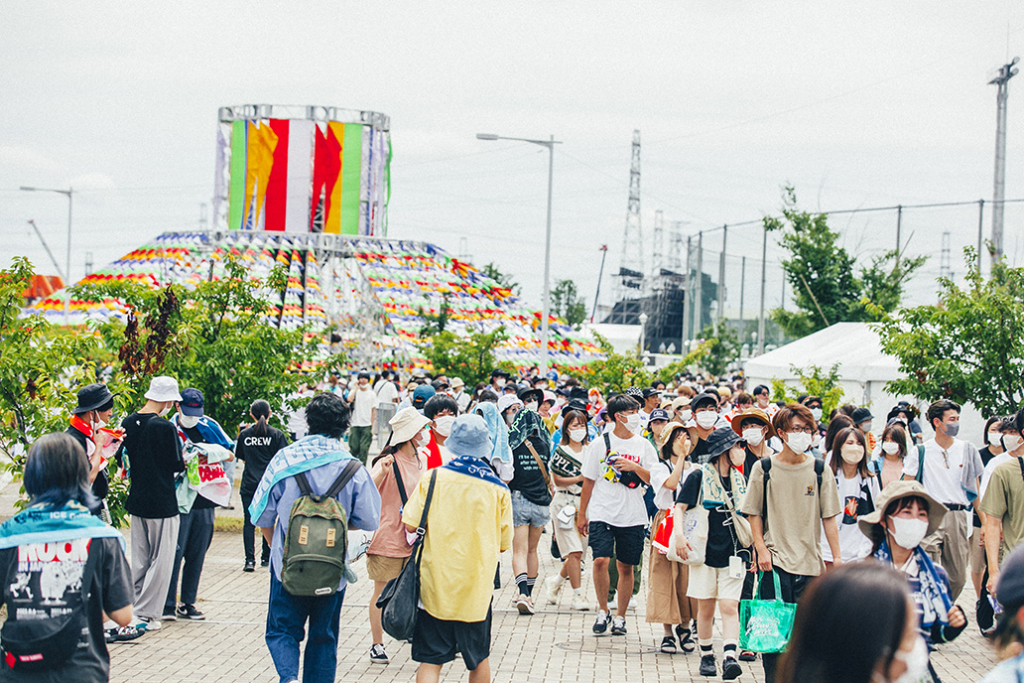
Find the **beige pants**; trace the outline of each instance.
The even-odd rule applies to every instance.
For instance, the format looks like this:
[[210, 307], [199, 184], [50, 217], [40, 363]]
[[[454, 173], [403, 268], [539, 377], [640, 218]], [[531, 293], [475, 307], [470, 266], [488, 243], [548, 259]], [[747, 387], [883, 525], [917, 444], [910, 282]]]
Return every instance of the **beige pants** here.
[[940, 565], [948, 574], [951, 586], [950, 597], [953, 602], [958, 598], [967, 580], [970, 549], [969, 544], [969, 515], [963, 511], [950, 511], [945, 516], [937, 531], [923, 540], [920, 546], [934, 562]]

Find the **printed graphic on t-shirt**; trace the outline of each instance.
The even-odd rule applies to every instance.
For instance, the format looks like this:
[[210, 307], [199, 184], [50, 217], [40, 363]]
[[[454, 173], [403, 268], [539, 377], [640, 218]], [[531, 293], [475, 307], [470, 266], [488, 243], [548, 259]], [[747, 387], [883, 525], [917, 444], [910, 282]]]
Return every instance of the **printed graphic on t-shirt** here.
[[614, 483], [620, 483], [630, 488], [635, 488], [642, 483], [638, 476], [632, 472], [620, 472], [613, 467], [614, 459], [621, 458], [639, 464], [641, 461], [639, 455], [625, 454], [621, 454], [612, 449], [606, 457], [604, 464], [603, 478], [608, 481]]
[[91, 538], [62, 542], [29, 544], [18, 547], [18, 560], [6, 593], [9, 604], [17, 620], [27, 620], [61, 616], [71, 611], [69, 606], [81, 591], [83, 573], [88, 556]]

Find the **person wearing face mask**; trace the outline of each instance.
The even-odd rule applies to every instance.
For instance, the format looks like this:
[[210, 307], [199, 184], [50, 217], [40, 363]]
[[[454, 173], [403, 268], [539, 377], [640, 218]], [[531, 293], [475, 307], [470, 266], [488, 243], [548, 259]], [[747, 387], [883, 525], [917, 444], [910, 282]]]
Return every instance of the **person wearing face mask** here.
[[659, 408], [655, 408], [651, 413], [648, 423], [647, 428], [644, 432], [644, 436], [652, 443], [656, 450], [660, 451], [666, 427], [669, 423], [669, 416], [668, 412]]
[[500, 396], [504, 393], [504, 389], [509, 378], [509, 374], [503, 370], [497, 369], [492, 371], [490, 378], [490, 385], [495, 394]]
[[72, 413], [70, 424], [66, 432], [79, 443], [88, 457], [90, 466], [89, 477], [93, 494], [102, 506], [109, 489], [109, 481], [104, 465], [110, 455], [117, 450], [121, 440], [109, 431], [101, 431], [111, 419], [114, 406], [114, 398], [105, 384], [98, 383], [82, 386], [77, 395], [77, 404]]
[[[994, 466], [987, 481], [983, 482], [980, 510], [985, 522], [985, 545], [989, 577], [987, 588], [992, 594], [1002, 570], [1000, 561], [1015, 547], [1024, 541], [1024, 438], [1021, 431], [1024, 426], [1024, 411], [1020, 411], [1013, 419], [1009, 418], [1003, 423], [1002, 441], [1007, 450], [1005, 461]], [[988, 465], [992, 466], [1001, 456], [997, 456]]]
[[768, 415], [769, 419], [773, 419], [775, 415], [779, 410], [778, 405], [770, 401], [770, 388], [765, 385], [758, 385], [754, 390], [752, 394], [755, 400], [755, 406], [763, 411]]
[[411, 407], [402, 410], [389, 420], [392, 431], [387, 444], [373, 461], [370, 474], [381, 498], [380, 524], [374, 533], [366, 555], [367, 575], [374, 584], [369, 606], [370, 627], [372, 640], [369, 657], [372, 663], [387, 664], [389, 659], [384, 647], [381, 611], [376, 605], [376, 600], [388, 582], [399, 575], [411, 553], [402, 516], [403, 507], [416, 488], [421, 477], [426, 470], [426, 463], [420, 452], [427, 440], [428, 418]]
[[898, 571], [871, 562], [848, 565], [829, 572], [809, 589], [797, 613], [791, 639], [779, 667], [778, 680], [784, 683], [918, 683], [929, 678], [928, 650], [918, 631], [916, 610], [909, 595], [906, 582]]
[[970, 511], [979, 491], [983, 467], [979, 452], [973, 444], [956, 438], [959, 431], [960, 406], [947, 398], [931, 403], [926, 414], [929, 423], [935, 432], [935, 437], [924, 443], [921, 457], [908, 457], [904, 459], [903, 479], [919, 481], [932, 497], [941, 502], [953, 513], [945, 516], [941, 526], [921, 544], [933, 561], [941, 565], [949, 575], [954, 602], [966, 583], [968, 570]]
[[581, 469], [585, 450], [590, 441], [586, 411], [570, 410], [565, 412], [560, 442], [556, 444], [549, 462], [549, 468], [555, 489], [549, 511], [554, 522], [554, 537], [563, 563], [560, 573], [545, 580], [545, 593], [548, 604], [557, 604], [559, 594], [566, 580], [570, 583], [573, 593], [571, 609], [584, 611], [589, 609], [590, 603], [583, 594], [581, 582], [581, 566], [582, 556], [587, 544], [587, 537], [580, 534], [576, 527], [576, 520], [583, 480]]
[[774, 454], [774, 450], [768, 445], [768, 440], [775, 436], [775, 432], [766, 413], [758, 408], [750, 408], [734, 417], [731, 423], [732, 430], [740, 437], [745, 445], [745, 458], [741, 470], [746, 480], [748, 480], [754, 465], [760, 459]]
[[[780, 453], [760, 460], [753, 466], [741, 512], [747, 516], [750, 522], [758, 569], [777, 573], [781, 590], [781, 596], [775, 596], [773, 580], [760, 588], [763, 599], [777, 597], [788, 603], [796, 603], [810, 582], [824, 570], [819, 538], [823, 529], [836, 565], [841, 564], [836, 518], [842, 511], [835, 477], [824, 473], [824, 462], [808, 454], [816, 429], [814, 418], [805, 406], [792, 403], [780, 409], [773, 420], [773, 426], [784, 446]], [[778, 654], [763, 654], [762, 659], [766, 683], [773, 683]]]
[[894, 423], [887, 426], [883, 432], [878, 455], [873, 456], [869, 464], [869, 469], [878, 477], [879, 487], [883, 489], [890, 484], [901, 479], [903, 474], [904, 460], [907, 456], [909, 444], [905, 428], [900, 423]]
[[[847, 563], [865, 558], [871, 553], [871, 544], [858, 529], [857, 524], [859, 517], [872, 512], [880, 491], [877, 477], [869, 470], [866, 443], [863, 433], [853, 427], [839, 432], [834, 441], [833, 449], [828, 459], [830, 467], [837, 480], [837, 487], [843, 511], [837, 520], [839, 543], [842, 562]], [[821, 545], [822, 555], [827, 567], [832, 565], [832, 555], [830, 547], [823, 541]]]
[[869, 409], [864, 406], [855, 410], [852, 417], [855, 427], [859, 429], [865, 436], [868, 446], [869, 453], [874, 452], [876, 445], [876, 439], [871, 430], [873, 417], [874, 417]]
[[[699, 673], [703, 676], [716, 676], [717, 670], [712, 641], [716, 605], [720, 614], [724, 648], [722, 674], [723, 680], [734, 680], [743, 673], [738, 660], [739, 616], [738, 610], [747, 567], [744, 560], [751, 558], [748, 546], [750, 542], [749, 524], [736, 512], [741, 509], [746, 492], [746, 480], [738, 468], [743, 464], [745, 456], [744, 443], [733, 429], [719, 429], [709, 436], [706, 454], [700, 458], [701, 466], [683, 482], [675, 501], [677, 518], [681, 519], [686, 510], [700, 505], [708, 511], [708, 533], [704, 555], [704, 565], [690, 567], [687, 595], [698, 603], [697, 628], [701, 658]], [[685, 559], [690, 551], [684, 539], [677, 539], [678, 554]]]
[[[634, 567], [641, 562], [648, 518], [643, 498], [643, 485], [650, 482], [650, 469], [656, 465], [657, 455], [652, 445], [640, 435], [639, 403], [630, 396], [620, 395], [609, 399], [606, 411], [614, 425], [613, 429], [592, 443], [585, 456], [582, 469], [583, 479], [577, 527], [581, 534], [588, 535], [593, 558], [593, 577], [599, 608], [593, 631], [598, 634], [605, 633], [611, 621], [612, 635], [626, 635], [625, 617], [634, 584]], [[616, 616], [611, 620], [608, 610], [609, 563], [614, 554], [618, 571]]]
[[427, 400], [423, 406], [423, 414], [430, 422], [429, 442], [425, 445], [427, 452], [427, 469], [433, 469], [447, 463], [452, 457], [445, 446], [446, 441], [450, 433], [452, 425], [458, 414], [458, 406], [456, 400], [445, 394], [436, 394]]
[[121, 425], [125, 432], [125, 438], [117, 455], [118, 463], [124, 464], [130, 475], [130, 485], [125, 508], [131, 516], [131, 560], [134, 598], [135, 627], [142, 630], [156, 630], [160, 628], [164, 605], [170, 583], [179, 527], [179, 514], [174, 475], [185, 470], [181, 444], [174, 426], [164, 417], [181, 397], [176, 379], [166, 376], [153, 377], [144, 396], [147, 402], [141, 409], [125, 418]]
[[508, 438], [513, 457], [514, 475], [508, 486], [511, 492], [514, 531], [512, 563], [514, 576], [519, 592], [514, 603], [520, 614], [531, 615], [536, 611], [531, 596], [538, 575], [539, 561], [537, 550], [544, 527], [550, 519], [549, 507], [552, 500], [552, 488], [546, 457], [550, 450], [550, 435], [537, 412], [527, 408], [517, 412], [510, 426]]
[[718, 404], [719, 394], [710, 391], [699, 394], [691, 400], [691, 407], [693, 411], [693, 420], [687, 427], [690, 433], [690, 438], [694, 445], [691, 458], [695, 459], [706, 454], [706, 443], [710, 435], [718, 426], [727, 427], [728, 423], [718, 415]]
[[673, 421], [685, 425], [692, 419], [691, 397], [687, 396], [679, 396], [672, 401], [670, 412]]
[[661, 391], [651, 387], [642, 389], [640, 397], [638, 397], [642, 407], [639, 413], [641, 421], [641, 428], [646, 430], [652, 413], [659, 406], [661, 399]]
[[[879, 496], [875, 511], [858, 519], [858, 527], [872, 542], [872, 556], [880, 562], [890, 565], [905, 575], [916, 607], [919, 630], [930, 651], [935, 644], [951, 642], [963, 631], [967, 624], [963, 610], [954, 604], [948, 575], [943, 567], [933, 562], [921, 545], [924, 538], [937, 530], [948, 511], [916, 481], [900, 481], [887, 486]], [[930, 668], [931, 680], [938, 683], [938, 676]]]
[[[979, 501], [983, 500], [991, 474], [997, 465], [1007, 460], [1005, 456], [1007, 452], [1002, 443], [1004, 418], [992, 417], [987, 420], [983, 433], [985, 437], [985, 444], [979, 451], [984, 467], [979, 490]], [[977, 594], [981, 595], [986, 566], [984, 516], [979, 504], [975, 509], [973, 515], [971, 534], [969, 541], [970, 552], [968, 561], [972, 584]], [[999, 463], [991, 464], [995, 459], [999, 459]]]

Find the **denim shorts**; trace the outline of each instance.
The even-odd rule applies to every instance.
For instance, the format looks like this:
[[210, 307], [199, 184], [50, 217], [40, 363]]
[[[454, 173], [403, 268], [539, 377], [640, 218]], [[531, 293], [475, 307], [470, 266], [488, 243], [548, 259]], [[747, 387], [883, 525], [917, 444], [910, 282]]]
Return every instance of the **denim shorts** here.
[[536, 504], [531, 502], [519, 491], [512, 491], [511, 494], [513, 518], [513, 525], [516, 527], [527, 525], [535, 527], [542, 527], [546, 525], [550, 519], [550, 514], [549, 507]]

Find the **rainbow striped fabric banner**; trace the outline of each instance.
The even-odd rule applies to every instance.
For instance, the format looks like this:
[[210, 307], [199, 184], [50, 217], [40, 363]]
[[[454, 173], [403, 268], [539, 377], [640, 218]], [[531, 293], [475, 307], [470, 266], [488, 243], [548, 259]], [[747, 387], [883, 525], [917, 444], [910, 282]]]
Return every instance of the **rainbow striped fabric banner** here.
[[363, 191], [363, 139], [365, 126], [331, 121], [324, 124], [298, 119], [268, 119], [231, 122], [228, 200], [228, 227], [233, 230], [259, 230], [294, 233], [317, 232], [351, 235], [366, 233], [360, 227], [366, 220]]

